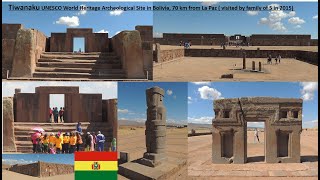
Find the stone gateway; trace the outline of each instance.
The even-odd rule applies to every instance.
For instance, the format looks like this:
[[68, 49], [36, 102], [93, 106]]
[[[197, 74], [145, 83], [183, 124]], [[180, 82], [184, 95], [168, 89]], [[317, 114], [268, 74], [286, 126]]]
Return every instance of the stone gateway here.
[[302, 99], [282, 98], [260, 97], [254, 97], [252, 98], [239, 98], [214, 100], [214, 107], [215, 117], [212, 122], [212, 162], [218, 164], [227, 164], [229, 163], [242, 164], [247, 162], [247, 122], [265, 122], [265, 163], [300, 163], [300, 134], [302, 130]]

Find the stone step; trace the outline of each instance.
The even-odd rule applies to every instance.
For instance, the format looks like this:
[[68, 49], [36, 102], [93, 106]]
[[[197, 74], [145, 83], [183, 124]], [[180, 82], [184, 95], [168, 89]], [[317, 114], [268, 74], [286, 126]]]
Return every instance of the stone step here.
[[68, 52], [42, 52], [42, 54], [49, 55], [101, 55], [105, 54], [107, 55], [112, 54], [110, 55], [115, 55], [115, 52], [84, 52], [80, 53]]
[[45, 59], [76, 59], [87, 60], [105, 59], [120, 58], [114, 54], [104, 54], [90, 55], [70, 54], [63, 55], [57, 54], [42, 54], [41, 53], [40, 58]]
[[45, 58], [41, 58], [37, 61], [40, 62], [55, 62], [72, 63], [88, 63], [105, 64], [103, 63], [112, 64], [121, 64], [120, 59], [118, 58], [99, 59], [88, 59], [90, 60], [84, 59], [57, 59]]
[[87, 73], [77, 73], [59, 72], [34, 72], [33, 75], [34, 78], [63, 78], [72, 79], [70, 78], [79, 79], [117, 79], [126, 79], [126, 78], [125, 74], [109, 74], [111, 73], [105, 74]]
[[124, 74], [124, 71], [121, 69], [110, 69], [106, 70], [102, 69], [86, 68], [63, 68], [57, 67], [59, 68], [47, 67], [36, 67], [35, 70], [35, 72], [61, 72], [78, 73], [93, 73], [100, 74], [98, 73], [107, 74]]
[[35, 64], [37, 65], [35, 66], [40, 67], [56, 67], [73, 68], [88, 68], [105, 69], [120, 69], [122, 68], [121, 64], [117, 63], [116, 64], [106, 63], [101, 64], [93, 63], [84, 63], [60, 62], [39, 62]]

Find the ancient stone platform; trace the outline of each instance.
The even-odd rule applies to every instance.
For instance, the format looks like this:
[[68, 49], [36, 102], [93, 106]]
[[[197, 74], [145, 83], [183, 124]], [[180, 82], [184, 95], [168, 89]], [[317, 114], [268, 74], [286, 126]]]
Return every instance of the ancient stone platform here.
[[123, 176], [130, 179], [148, 180], [152, 179], [157, 180], [167, 179], [173, 175], [181, 169], [187, 164], [187, 160], [185, 159], [181, 159], [170, 157], [169, 157], [165, 163], [164, 161], [161, 165], [154, 167], [150, 167], [143, 165], [139, 163], [139, 159], [135, 161], [130, 162], [119, 165], [119, 168], [118, 173]]

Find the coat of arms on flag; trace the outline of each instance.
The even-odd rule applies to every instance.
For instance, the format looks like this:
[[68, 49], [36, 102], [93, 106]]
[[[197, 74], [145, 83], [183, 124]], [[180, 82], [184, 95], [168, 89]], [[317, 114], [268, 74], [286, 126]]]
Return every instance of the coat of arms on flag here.
[[117, 178], [118, 165], [117, 152], [75, 152], [74, 154], [75, 158], [74, 165], [75, 176], [75, 180], [89, 180], [87, 179], [101, 180], [105, 179], [112, 180], [116, 180]]
[[100, 168], [100, 164], [98, 162], [94, 162], [94, 164], [92, 164], [92, 169], [95, 170], [99, 170]]

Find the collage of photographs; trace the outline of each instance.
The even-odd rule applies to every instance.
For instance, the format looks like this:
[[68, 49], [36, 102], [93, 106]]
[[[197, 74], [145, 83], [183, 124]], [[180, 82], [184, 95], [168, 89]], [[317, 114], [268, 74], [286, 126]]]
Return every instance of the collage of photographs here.
[[[282, 180], [309, 180], [318, 179], [318, 2], [224, 2], [220, 1], [186, 2], [29, 2], [4, 1], [2, 7], [2, 179], [7, 180], [80, 180], [98, 179], [141, 180], [211, 180], [259, 180], [263, 179]], [[91, 9], [102, 6], [123, 7], [173, 7], [181, 10], [122, 10], [96, 11]], [[265, 7], [269, 10], [225, 11], [187, 10], [183, 7], [219, 8], [224, 7], [241, 7]], [[40, 10], [44, 7], [61, 7], [69, 10]], [[114, 157], [99, 157], [99, 152], [110, 152]], [[292, 7], [289, 11], [282, 7]], [[76, 153], [84, 156], [75, 157]]]

